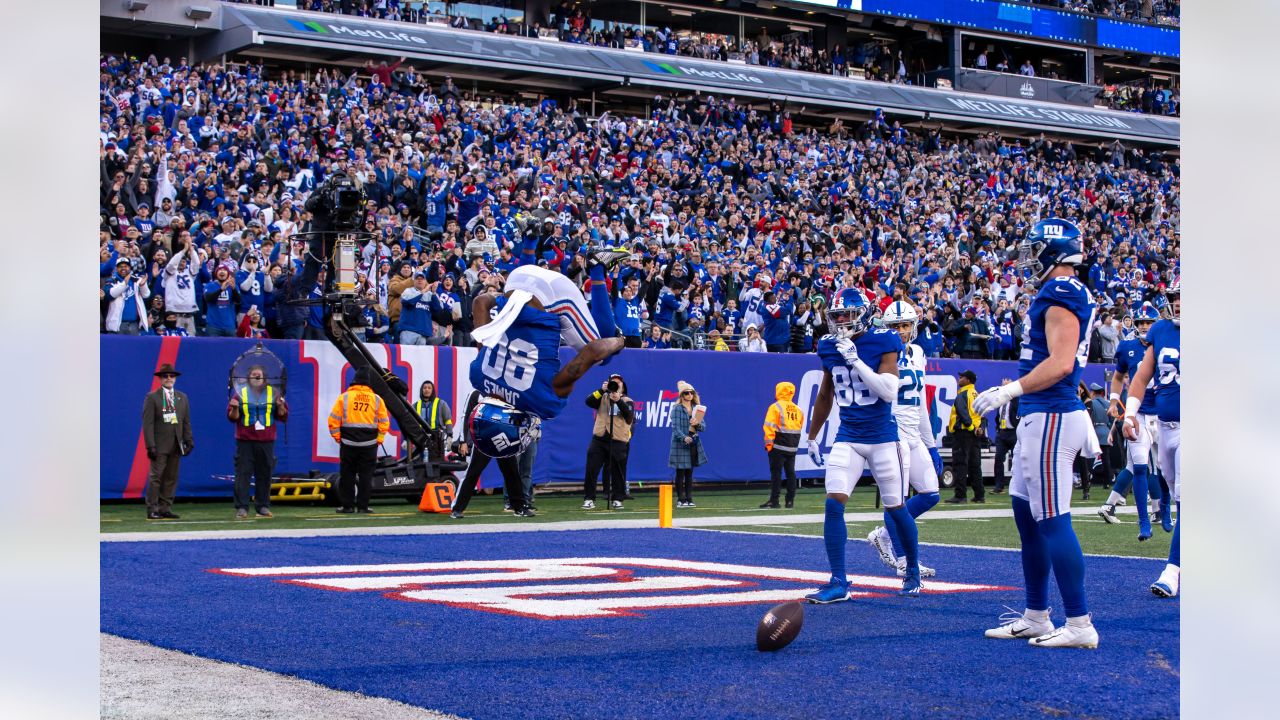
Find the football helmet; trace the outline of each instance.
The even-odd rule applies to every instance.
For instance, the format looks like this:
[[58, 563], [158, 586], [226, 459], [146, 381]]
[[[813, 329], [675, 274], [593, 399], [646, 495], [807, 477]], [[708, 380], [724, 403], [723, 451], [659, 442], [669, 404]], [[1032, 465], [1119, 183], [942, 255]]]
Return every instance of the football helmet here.
[[827, 312], [828, 324], [833, 334], [839, 337], [853, 337], [866, 333], [871, 323], [872, 317], [871, 306], [861, 291], [851, 288], [846, 288], [838, 293]]
[[1168, 319], [1172, 320], [1175, 326], [1180, 326], [1180, 277], [1177, 277], [1165, 292], [1166, 297], [1168, 301], [1162, 309], [1162, 315]]
[[1083, 258], [1080, 229], [1073, 223], [1059, 218], [1050, 218], [1036, 223], [1021, 242], [1016, 247], [1017, 253], [1016, 266], [1021, 273], [1038, 283], [1042, 283], [1055, 266], [1061, 264], [1079, 265], [1083, 262]]
[[[902, 301], [895, 301], [886, 308], [882, 316], [884, 326], [893, 329], [898, 332], [904, 344], [909, 344], [914, 340], [917, 334], [918, 320], [918, 315], [912, 304]], [[906, 325], [906, 327], [896, 327], [900, 325]]]
[[1161, 318], [1161, 314], [1151, 302], [1144, 302], [1141, 307], [1133, 312], [1133, 322], [1140, 335], [1145, 335], [1147, 329], [1155, 322]]
[[541, 437], [541, 418], [517, 409], [505, 402], [489, 396], [479, 401], [468, 418], [470, 433], [476, 450], [492, 458], [505, 458], [519, 454]]

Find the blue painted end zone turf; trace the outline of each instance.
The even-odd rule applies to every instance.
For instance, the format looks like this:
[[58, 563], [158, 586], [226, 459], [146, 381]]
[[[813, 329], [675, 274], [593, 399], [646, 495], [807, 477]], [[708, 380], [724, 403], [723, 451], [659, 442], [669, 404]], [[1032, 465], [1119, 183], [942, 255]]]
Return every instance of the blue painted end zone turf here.
[[[611, 718], [697, 717], [771, 718], [892, 717], [1009, 718], [1042, 717], [1170, 718], [1178, 716], [1178, 601], [1155, 599], [1146, 588], [1163, 566], [1157, 561], [1088, 558], [1086, 582], [1102, 645], [1098, 651], [1034, 649], [1019, 641], [992, 641], [981, 636], [1007, 606], [1022, 609], [1019, 590], [935, 595], [916, 598], [876, 597], [830, 606], [806, 606], [803, 632], [791, 646], [775, 654], [754, 649], [755, 627], [771, 604], [640, 610], [640, 617], [545, 620], [385, 598], [381, 592], [340, 592], [207, 572], [211, 568], [578, 557], [667, 558], [825, 572], [822, 542], [809, 538], [653, 529], [506, 534], [121, 543], [102, 544], [102, 631], [179, 650], [301, 677], [331, 687], [370, 694], [468, 717]], [[1022, 577], [1017, 553], [930, 547], [921, 549], [924, 562], [939, 569], [939, 580], [1018, 587]], [[850, 543], [850, 572], [882, 576], [884, 569], [863, 543]], [[1055, 622], [1062, 622], [1061, 601], [1054, 592]], [[761, 590], [790, 586], [759, 582]]]

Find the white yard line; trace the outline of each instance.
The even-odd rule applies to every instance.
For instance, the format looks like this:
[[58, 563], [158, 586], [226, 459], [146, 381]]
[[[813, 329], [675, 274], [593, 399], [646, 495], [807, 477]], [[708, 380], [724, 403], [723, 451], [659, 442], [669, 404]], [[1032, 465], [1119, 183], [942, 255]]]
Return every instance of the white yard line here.
[[100, 717], [115, 720], [197, 720], [216, 717], [231, 720], [292, 720], [299, 717], [311, 720], [457, 720], [457, 717], [382, 698], [336, 690], [291, 676], [195, 656], [104, 633], [100, 635]]

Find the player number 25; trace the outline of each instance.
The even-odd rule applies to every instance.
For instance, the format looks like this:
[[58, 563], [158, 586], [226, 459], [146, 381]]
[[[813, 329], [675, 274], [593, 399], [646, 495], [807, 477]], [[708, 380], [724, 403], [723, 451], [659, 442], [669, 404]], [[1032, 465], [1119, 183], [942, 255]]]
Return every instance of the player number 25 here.
[[532, 386], [538, 354], [538, 348], [528, 341], [520, 339], [508, 340], [505, 336], [496, 346], [484, 348], [485, 357], [482, 364], [483, 374], [494, 380], [502, 380], [512, 389], [518, 391], [528, 390]]

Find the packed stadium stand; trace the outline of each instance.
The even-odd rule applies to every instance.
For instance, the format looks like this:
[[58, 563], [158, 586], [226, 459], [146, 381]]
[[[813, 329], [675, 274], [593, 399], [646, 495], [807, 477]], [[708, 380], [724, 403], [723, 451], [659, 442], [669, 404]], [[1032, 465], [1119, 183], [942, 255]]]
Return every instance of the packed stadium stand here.
[[[1051, 104], [980, 101], [939, 84], [915, 90], [967, 108], [993, 108], [1007, 117], [964, 117], [876, 105], [832, 107], [828, 98], [750, 91], [751, 81], [797, 77], [787, 69], [825, 73], [870, 62], [862, 76], [915, 84], [910, 74], [875, 71], [911, 43], [880, 42], [885, 59], [833, 61], [818, 31], [760, 44], [740, 33], [741, 44], [715, 45], [696, 33], [596, 19], [618, 9], [616, 3], [519, 3], [299, 2], [297, 7], [351, 15], [394, 40], [406, 21], [456, 39], [484, 29], [626, 50], [638, 37], [647, 51], [711, 59], [700, 65], [664, 66], [678, 76], [742, 82], [748, 91], [581, 78], [499, 72], [467, 72], [466, 62], [429, 60], [355, 40], [340, 52], [296, 42], [225, 52], [238, 22], [266, 23], [284, 10], [217, 5], [224, 32], [201, 35], [199, 21], [179, 43], [117, 34], [104, 16], [100, 124], [102, 320], [104, 332], [320, 337], [320, 317], [285, 301], [321, 291], [295, 285], [311, 220], [305, 199], [327, 177], [340, 171], [355, 178], [369, 198], [363, 229], [379, 239], [364, 248], [360, 293], [377, 302], [366, 314], [365, 341], [395, 342], [400, 319], [399, 295], [421, 271], [432, 289], [431, 328], [435, 343], [467, 344], [471, 299], [528, 258], [584, 284], [586, 252], [599, 247], [620, 247], [633, 254], [609, 279], [614, 296], [635, 282], [638, 323], [621, 328], [653, 347], [750, 350], [749, 325], [792, 352], [808, 352], [824, 331], [823, 311], [838, 288], [859, 287], [877, 304], [908, 297], [922, 308], [932, 356], [1016, 358], [1027, 299], [1005, 253], [1037, 219], [1056, 215], [1077, 221], [1087, 237], [1085, 279], [1121, 335], [1132, 332], [1129, 311], [1147, 301], [1160, 308], [1179, 267], [1180, 179], [1175, 122], [1172, 139], [1025, 120], [1043, 117], [1138, 129], [1138, 117], [1097, 109], [1110, 105], [1167, 114], [1174, 96], [1121, 85], [1101, 93], [1086, 112], [1053, 111]], [[286, 19], [317, 37], [367, 32], [317, 21], [328, 16], [295, 12]], [[1127, 3], [1065, 3], [1068, 9], [1131, 17]], [[774, 67], [773, 76], [701, 69], [749, 64]], [[943, 44], [968, 58], [960, 33]], [[841, 76], [851, 93], [873, 85]], [[552, 47], [526, 37], [504, 41]], [[801, 2], [787, 11], [808, 18]], [[1156, 3], [1176, 16], [1178, 3]]]

